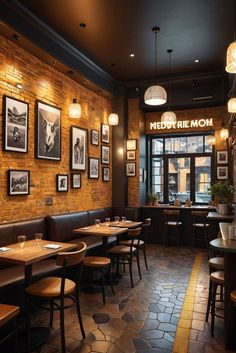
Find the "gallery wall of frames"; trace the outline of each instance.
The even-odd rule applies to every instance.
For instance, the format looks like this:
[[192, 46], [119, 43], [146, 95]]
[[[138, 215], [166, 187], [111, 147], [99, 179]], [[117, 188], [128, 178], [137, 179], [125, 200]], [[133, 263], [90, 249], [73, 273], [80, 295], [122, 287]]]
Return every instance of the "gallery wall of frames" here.
[[[1, 222], [40, 216], [46, 214], [69, 212], [81, 210], [93, 209], [96, 202], [96, 208], [112, 206], [112, 185], [111, 180], [112, 160], [111, 156], [112, 138], [112, 130], [107, 123], [109, 114], [112, 109], [111, 101], [81, 86], [66, 75], [62, 74], [52, 67], [46, 64], [3, 37], [0, 37], [0, 92], [1, 106], [0, 114], [2, 130], [0, 132], [2, 147], [0, 151], [0, 203], [1, 207], [0, 218]], [[72, 120], [68, 115], [68, 107], [75, 96], [83, 108], [81, 118]]]

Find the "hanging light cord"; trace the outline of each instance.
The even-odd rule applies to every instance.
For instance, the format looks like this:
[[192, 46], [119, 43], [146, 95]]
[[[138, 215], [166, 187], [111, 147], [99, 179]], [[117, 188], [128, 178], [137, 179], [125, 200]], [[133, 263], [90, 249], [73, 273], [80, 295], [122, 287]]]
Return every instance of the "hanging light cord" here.
[[169, 86], [168, 84], [169, 88], [169, 98], [168, 102], [169, 102], [168, 106], [168, 110], [172, 109], [171, 108], [171, 92], [172, 88], [171, 79], [171, 73], [172, 69], [171, 62], [171, 55], [173, 51], [172, 49], [168, 49], [167, 52], [169, 55]]

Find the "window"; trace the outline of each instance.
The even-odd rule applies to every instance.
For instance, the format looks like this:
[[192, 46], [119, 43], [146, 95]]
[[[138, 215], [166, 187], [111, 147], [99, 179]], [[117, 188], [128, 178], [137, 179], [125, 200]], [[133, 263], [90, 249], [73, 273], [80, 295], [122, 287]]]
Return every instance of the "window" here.
[[205, 204], [209, 203], [211, 198], [207, 191], [211, 183], [212, 169], [212, 146], [207, 143], [209, 134], [203, 135], [191, 135], [156, 137], [151, 137], [151, 177], [150, 182], [152, 191], [158, 193], [162, 202], [171, 203], [177, 198], [184, 204], [188, 198], [196, 203]]

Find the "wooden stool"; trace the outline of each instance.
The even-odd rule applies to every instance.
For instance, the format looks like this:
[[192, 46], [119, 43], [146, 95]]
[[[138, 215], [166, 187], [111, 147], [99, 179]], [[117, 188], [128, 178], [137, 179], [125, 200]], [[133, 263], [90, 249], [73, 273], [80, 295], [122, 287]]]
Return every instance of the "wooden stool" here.
[[182, 225], [182, 222], [179, 220], [180, 216], [180, 211], [178, 210], [164, 210], [163, 212], [164, 216], [165, 226], [165, 239], [164, 241], [166, 245], [169, 236], [168, 233], [169, 228], [171, 228], [175, 230], [177, 244], [178, 248], [180, 243], [180, 238], [179, 229]]
[[108, 270], [108, 272], [109, 280], [113, 295], [114, 294], [115, 294], [114, 288], [112, 283], [111, 272], [111, 262], [110, 258], [104, 257], [90, 256], [88, 256], [84, 258], [83, 266], [86, 267], [90, 268], [91, 270], [95, 270], [101, 272], [102, 274], [102, 285], [103, 299], [103, 303], [106, 304], [105, 293], [105, 286], [104, 275], [106, 270]]
[[15, 343], [15, 350], [17, 353], [19, 352], [19, 348], [17, 330], [16, 321], [16, 317], [19, 313], [20, 312], [20, 308], [17, 306], [10, 305], [4, 304], [0, 304], [0, 327], [1, 327], [12, 320], [13, 328], [13, 332], [11, 332], [5, 337], [0, 341], [0, 345], [1, 344], [7, 340], [10, 336], [14, 335]]
[[[207, 223], [207, 219], [208, 211], [191, 211], [193, 228], [192, 243], [192, 247], [194, 247], [194, 242], [198, 243], [199, 239], [201, 242], [202, 240], [206, 243], [205, 244], [207, 250], [209, 246], [208, 235], [208, 229], [210, 225], [210, 224]], [[203, 233], [203, 237], [201, 237], [200, 238], [199, 233]]]

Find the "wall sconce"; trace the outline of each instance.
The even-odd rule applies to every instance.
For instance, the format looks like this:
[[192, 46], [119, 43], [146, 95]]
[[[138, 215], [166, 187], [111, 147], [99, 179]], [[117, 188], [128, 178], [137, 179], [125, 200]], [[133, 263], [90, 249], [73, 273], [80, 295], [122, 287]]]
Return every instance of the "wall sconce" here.
[[74, 98], [72, 103], [69, 106], [69, 117], [72, 118], [80, 118], [81, 116], [81, 107], [79, 103], [78, 103], [76, 98]]
[[223, 123], [222, 122], [222, 127], [220, 131], [220, 138], [224, 140], [228, 139], [229, 135], [228, 129], [225, 128], [225, 124]]
[[236, 98], [230, 98], [227, 105], [228, 109], [228, 112], [231, 113], [236, 113]]
[[117, 113], [111, 113], [108, 118], [108, 124], [113, 126], [118, 125], [119, 121], [119, 118]]
[[23, 89], [23, 84], [19, 82], [17, 82], [16, 85], [17, 88], [21, 90]]

